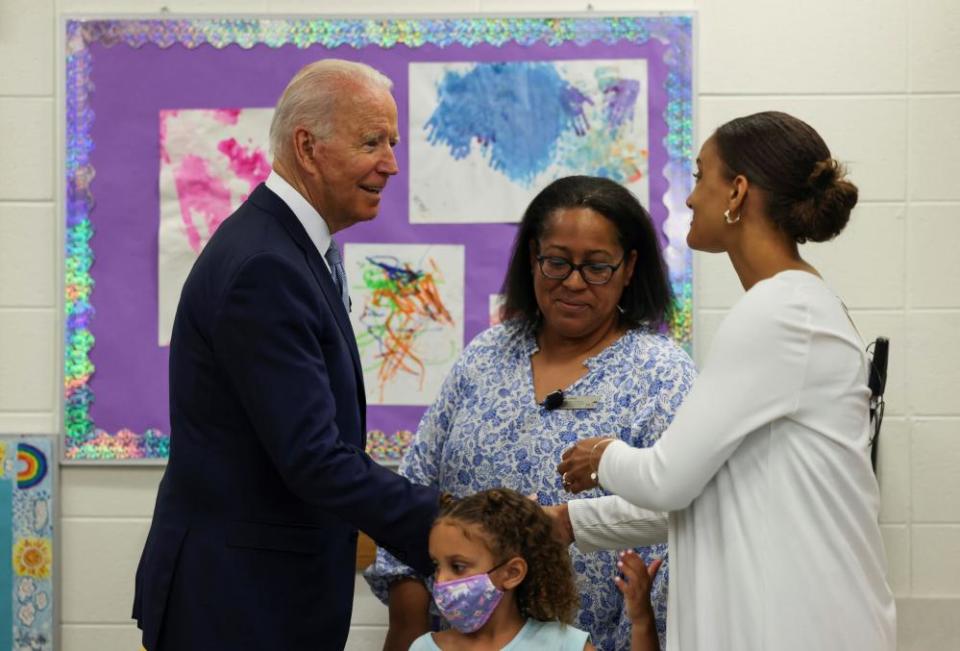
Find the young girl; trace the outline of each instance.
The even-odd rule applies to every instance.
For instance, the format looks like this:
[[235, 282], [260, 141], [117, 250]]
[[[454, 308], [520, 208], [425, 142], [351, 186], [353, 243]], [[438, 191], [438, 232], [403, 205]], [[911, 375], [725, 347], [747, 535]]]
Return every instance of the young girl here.
[[[549, 649], [553, 651], [595, 651], [587, 633], [570, 625], [579, 604], [569, 554], [563, 545], [553, 537], [552, 522], [539, 505], [515, 491], [501, 488], [484, 491], [459, 500], [446, 499], [430, 533], [429, 550], [436, 567], [433, 595], [435, 603], [452, 628], [443, 632], [422, 635], [411, 646], [410, 651], [507, 650]], [[627, 608], [633, 627], [632, 651], [658, 651], [659, 647], [648, 590], [660, 562], [653, 563], [648, 571], [635, 553], [622, 556], [620, 567], [626, 580], [614, 579], [626, 598]]]

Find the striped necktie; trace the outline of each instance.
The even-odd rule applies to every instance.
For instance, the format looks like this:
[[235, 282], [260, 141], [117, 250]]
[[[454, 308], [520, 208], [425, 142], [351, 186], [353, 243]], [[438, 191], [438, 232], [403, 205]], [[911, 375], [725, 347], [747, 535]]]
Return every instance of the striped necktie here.
[[330, 245], [325, 255], [325, 257], [330, 267], [334, 282], [340, 293], [345, 309], [350, 312], [350, 301], [348, 293], [346, 275], [341, 256], [337, 243], [332, 239]]

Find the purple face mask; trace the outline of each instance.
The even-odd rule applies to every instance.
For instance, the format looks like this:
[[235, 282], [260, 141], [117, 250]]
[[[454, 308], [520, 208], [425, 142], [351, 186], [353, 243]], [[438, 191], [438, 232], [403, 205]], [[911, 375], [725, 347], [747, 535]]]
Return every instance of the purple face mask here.
[[435, 582], [433, 590], [434, 600], [440, 611], [453, 628], [463, 633], [472, 633], [480, 629], [488, 620], [502, 599], [504, 592], [495, 587], [488, 574], [504, 564], [502, 563], [488, 572], [445, 582]]

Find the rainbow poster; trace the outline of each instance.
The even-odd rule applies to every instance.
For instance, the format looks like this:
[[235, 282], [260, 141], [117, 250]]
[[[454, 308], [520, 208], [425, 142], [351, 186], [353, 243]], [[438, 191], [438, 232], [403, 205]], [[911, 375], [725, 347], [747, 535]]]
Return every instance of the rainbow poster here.
[[0, 563], [0, 650], [11, 649], [37, 651], [52, 651], [54, 647], [54, 587], [53, 500], [54, 484], [51, 465], [54, 438], [38, 436], [2, 436], [0, 440], [0, 558], [7, 559]]

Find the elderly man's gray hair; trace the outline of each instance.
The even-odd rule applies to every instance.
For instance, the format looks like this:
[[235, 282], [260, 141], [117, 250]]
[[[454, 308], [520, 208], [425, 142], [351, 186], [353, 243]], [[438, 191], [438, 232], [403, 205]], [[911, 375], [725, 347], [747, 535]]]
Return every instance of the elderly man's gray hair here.
[[383, 88], [388, 91], [392, 88], [392, 81], [373, 67], [360, 63], [337, 59], [325, 59], [307, 65], [300, 70], [289, 83], [278, 102], [270, 127], [270, 146], [275, 157], [282, 159], [287, 155], [293, 133], [298, 126], [305, 126], [319, 139], [326, 139], [331, 135], [332, 117], [338, 95], [349, 82], [357, 82]]

